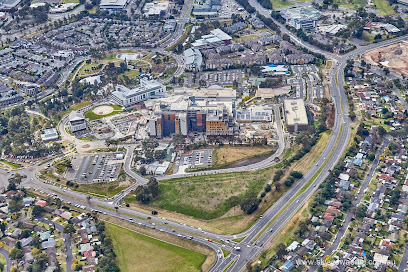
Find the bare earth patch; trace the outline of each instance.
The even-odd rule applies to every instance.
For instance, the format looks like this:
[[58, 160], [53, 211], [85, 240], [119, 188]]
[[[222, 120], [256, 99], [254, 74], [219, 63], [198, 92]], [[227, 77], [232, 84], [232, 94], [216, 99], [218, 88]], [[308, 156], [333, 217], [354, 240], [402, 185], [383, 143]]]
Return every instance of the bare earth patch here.
[[103, 105], [104, 106], [99, 106], [93, 109], [92, 112], [98, 115], [107, 115], [113, 112], [114, 110], [115, 109], [111, 106]]
[[389, 46], [378, 48], [369, 52], [364, 55], [366, 61], [372, 65], [377, 66], [381, 64], [382, 66], [399, 73], [404, 75], [408, 75], [408, 43], [404, 42], [400, 42], [402, 43], [394, 44]]

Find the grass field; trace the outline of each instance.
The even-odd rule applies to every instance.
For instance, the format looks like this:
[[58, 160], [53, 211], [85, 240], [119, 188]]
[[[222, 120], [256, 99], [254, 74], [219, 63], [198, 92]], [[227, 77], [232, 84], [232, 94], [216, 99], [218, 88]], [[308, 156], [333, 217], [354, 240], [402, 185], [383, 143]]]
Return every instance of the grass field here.
[[212, 219], [217, 218], [225, 214], [236, 205], [229, 201], [231, 197], [237, 197], [244, 200], [250, 196], [257, 196], [266, 183], [271, 177], [275, 169], [270, 168], [254, 172], [229, 173], [183, 178], [161, 181], [159, 185], [161, 193], [158, 199], [154, 201], [154, 205], [160, 208], [180, 213], [202, 219]]
[[122, 107], [122, 106], [113, 105], [115, 106], [108, 105], [114, 108], [113, 112], [109, 113], [110, 114], [100, 115], [93, 112], [93, 109], [90, 110], [85, 113], [85, 118], [88, 118], [90, 120], [94, 120], [109, 116], [111, 116], [117, 114], [121, 112], [123, 112]]
[[[94, 74], [98, 73], [102, 71], [102, 68], [98, 69], [97, 70], [98, 66], [102, 63], [92, 62], [90, 63], [84, 63], [80, 69], [77, 74], [77, 76], [81, 77], [86, 76], [93, 74]], [[103, 67], [103, 64], [102, 65]]]
[[75, 190], [99, 197], [109, 197], [113, 196], [117, 194], [121, 191], [129, 186], [130, 186], [130, 182], [125, 182], [113, 181], [115, 182], [105, 183], [98, 183], [82, 185], [80, 183], [79, 187], [75, 188]]
[[233, 38], [234, 42], [239, 43], [245, 42], [257, 39], [259, 38], [259, 36], [255, 34], [251, 34], [251, 35], [244, 36], [237, 38]]
[[390, 15], [394, 14], [394, 10], [391, 7], [388, 1], [384, 0], [374, 0], [374, 5], [375, 3], [376, 8], [379, 12], [379, 15]]
[[66, 110], [61, 112], [54, 116], [54, 120], [58, 121], [59, 120], [65, 115], [69, 113], [74, 110], [77, 110], [83, 107], [90, 105], [93, 102], [87, 101], [84, 102], [72, 105]]
[[18, 169], [21, 168], [21, 165], [9, 162], [2, 159], [1, 158], [0, 163], [1, 163], [6, 165], [14, 169]]
[[61, 0], [60, 2], [61, 4], [74, 3], [78, 3], [79, 5], [79, 0]]
[[305, 155], [302, 159], [297, 161], [293, 163], [293, 171], [298, 171], [305, 172], [306, 169], [310, 169], [323, 151], [327, 144], [329, 140], [330, 136], [330, 131], [326, 131], [321, 134], [321, 135], [319, 140], [316, 145], [312, 148], [310, 152]]
[[121, 271], [135, 272], [139, 271], [144, 272], [176, 271], [179, 272], [199, 271], [206, 258], [203, 254], [161, 241], [126, 229], [118, 226], [107, 223], [106, 228], [113, 241], [115, 252], [117, 256], [118, 263]]
[[263, 155], [274, 150], [270, 147], [266, 146], [224, 146], [216, 148], [213, 152], [214, 166], [217, 167], [225, 166], [242, 159], [249, 158], [256, 156]]
[[294, 3], [288, 1], [276, 0], [271, 0], [272, 5], [273, 9], [277, 9], [285, 7], [294, 5]]
[[352, 10], [356, 10], [361, 7], [363, 7], [367, 5], [367, 1], [365, 0], [339, 0], [334, 3], [337, 3], [339, 7], [347, 8]]

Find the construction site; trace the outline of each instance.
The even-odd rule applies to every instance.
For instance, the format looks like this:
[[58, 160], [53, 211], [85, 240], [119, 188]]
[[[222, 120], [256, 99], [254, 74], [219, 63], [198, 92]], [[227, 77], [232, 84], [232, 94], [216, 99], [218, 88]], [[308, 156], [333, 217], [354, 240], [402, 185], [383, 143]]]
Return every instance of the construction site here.
[[408, 75], [408, 43], [404, 42], [399, 43], [391, 45], [384, 47], [378, 48], [369, 52], [364, 55], [366, 61], [372, 65], [381, 66], [389, 69], [393, 71], [404, 75]]

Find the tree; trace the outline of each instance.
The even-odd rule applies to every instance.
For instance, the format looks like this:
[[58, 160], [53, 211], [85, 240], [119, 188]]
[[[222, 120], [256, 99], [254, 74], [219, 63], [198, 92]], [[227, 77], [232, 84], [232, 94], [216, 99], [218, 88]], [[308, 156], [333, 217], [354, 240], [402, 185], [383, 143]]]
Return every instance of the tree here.
[[296, 179], [299, 179], [303, 177], [303, 174], [299, 171], [293, 171], [290, 173], [290, 177], [291, 176]]
[[176, 147], [180, 147], [178, 146], [184, 145], [185, 141], [185, 137], [181, 134], [179, 133], [177, 133], [173, 135], [172, 141], [175, 145]]
[[281, 243], [277, 245], [276, 250], [276, 254], [279, 259], [282, 259], [285, 254], [286, 256], [287, 251], [286, 250], [286, 246], [282, 243]]
[[278, 181], [277, 183], [276, 181], [275, 186], [276, 191], [278, 191], [278, 193], [281, 189], [281, 185]]
[[72, 234], [76, 232], [76, 231], [73, 225], [69, 223], [65, 225], [63, 229], [64, 234], [65, 233]]
[[260, 200], [256, 198], [250, 198], [252, 199], [248, 199], [241, 203], [240, 208], [241, 206], [241, 210], [248, 214], [251, 214], [258, 208]]
[[139, 173], [142, 175], [146, 175], [146, 168], [143, 166], [142, 165], [139, 169]]
[[383, 126], [379, 126], [378, 128], [377, 126], [377, 131], [379, 136], [382, 137], [387, 134], [387, 132]]
[[32, 214], [35, 217], [40, 217], [45, 211], [46, 210], [42, 207], [37, 205], [33, 207]]
[[41, 246], [41, 241], [40, 237], [36, 235], [37, 236], [34, 236], [32, 241], [31, 244], [33, 246], [37, 248], [39, 248], [40, 244]]
[[363, 205], [361, 205], [357, 207], [355, 213], [356, 217], [362, 219], [360, 218], [364, 218], [366, 214], [367, 210], [367, 207]]
[[15, 213], [19, 211], [23, 208], [22, 202], [21, 201], [11, 200], [9, 203], [9, 212], [11, 213]]
[[23, 258], [24, 256], [24, 251], [22, 249], [14, 248], [13, 248], [10, 253], [10, 255], [9, 255], [12, 260], [18, 260]]

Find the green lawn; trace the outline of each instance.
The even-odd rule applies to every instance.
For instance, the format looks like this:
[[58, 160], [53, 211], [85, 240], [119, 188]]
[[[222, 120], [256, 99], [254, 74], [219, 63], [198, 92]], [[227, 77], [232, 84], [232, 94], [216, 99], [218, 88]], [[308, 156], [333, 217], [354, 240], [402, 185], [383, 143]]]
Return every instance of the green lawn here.
[[272, 5], [273, 9], [277, 9], [285, 7], [294, 5], [294, 3], [286, 1], [278, 0], [271, 0]]
[[[353, 10], [357, 10], [358, 8], [363, 7], [367, 5], [367, 1], [365, 0], [339, 0], [335, 2], [341, 7]], [[381, 1], [383, 0], [379, 0]]]
[[85, 184], [87, 185], [80, 184], [78, 188], [75, 188], [75, 190], [99, 197], [109, 197], [113, 196], [117, 194], [124, 189], [128, 187], [123, 185], [122, 185], [117, 181], [112, 181], [114, 182], [106, 183], [101, 183]]
[[54, 116], [54, 120], [58, 121], [59, 120], [65, 115], [69, 113], [74, 110], [77, 110], [83, 107], [90, 105], [93, 102], [87, 101], [85, 102], [84, 102], [72, 105], [66, 110], [61, 112]]
[[140, 74], [139, 70], [130, 70], [118, 76], [119, 80], [123, 80], [123, 76], [125, 75], [130, 79], [132, 79], [139, 76]]
[[0, 162], [15, 169], [21, 168], [21, 166], [19, 164], [11, 163], [2, 159], [1, 158]]
[[237, 38], [234, 39], [234, 42], [239, 43], [245, 42], [257, 39], [259, 38], [259, 36], [255, 34], [250, 34], [252, 35], [248, 35]]
[[394, 10], [391, 7], [388, 1], [384, 0], [374, 0], [374, 5], [375, 3], [376, 8], [379, 12], [379, 15], [390, 15], [394, 14]]
[[114, 108], [114, 111], [108, 114], [104, 115], [100, 115], [93, 112], [93, 109], [90, 110], [85, 113], [85, 118], [88, 118], [90, 120], [94, 120], [109, 116], [117, 114], [121, 112], [123, 112], [122, 107], [123, 106], [114, 106], [108, 105]]
[[143, 235], [112, 224], [106, 223], [106, 229], [114, 244], [114, 249], [117, 256], [118, 264], [121, 271], [134, 272], [140, 271], [143, 272], [151, 272], [169, 271], [180, 272], [184, 271], [188, 272], [193, 271], [201, 271], [201, 267], [206, 258], [203, 254], [196, 252], [149, 237]]
[[61, 4], [74, 3], [78, 3], [79, 5], [79, 0], [61, 0], [60, 2]]

